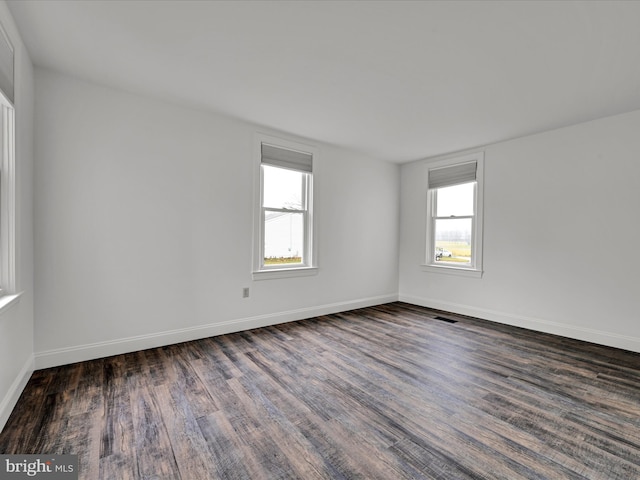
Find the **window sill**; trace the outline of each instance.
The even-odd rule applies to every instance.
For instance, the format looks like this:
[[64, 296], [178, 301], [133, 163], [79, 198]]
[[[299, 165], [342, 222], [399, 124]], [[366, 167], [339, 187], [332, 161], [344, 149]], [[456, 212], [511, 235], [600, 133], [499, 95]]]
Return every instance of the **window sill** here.
[[12, 306], [18, 303], [22, 294], [22, 292], [16, 294], [4, 295], [0, 297], [0, 314], [1, 314]]
[[422, 265], [422, 271], [426, 272], [435, 273], [439, 273], [460, 276], [474, 278], [482, 278], [483, 272], [482, 270], [478, 270], [467, 268], [456, 267], [440, 265]]
[[288, 268], [267, 270], [253, 271], [252, 276], [253, 280], [263, 280], [281, 278], [288, 278], [317, 275], [318, 271], [318, 267], [301, 267], [297, 268]]

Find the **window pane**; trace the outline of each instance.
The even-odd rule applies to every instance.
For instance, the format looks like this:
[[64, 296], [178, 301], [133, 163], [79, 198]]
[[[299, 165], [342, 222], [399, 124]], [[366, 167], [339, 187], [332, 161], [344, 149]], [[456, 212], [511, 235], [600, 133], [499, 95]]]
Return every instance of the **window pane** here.
[[302, 172], [270, 166], [263, 165], [264, 184], [263, 189], [264, 195], [263, 206], [270, 208], [287, 208], [300, 210], [306, 207], [305, 202], [304, 187], [306, 174]]
[[475, 182], [463, 184], [449, 187], [445, 187], [437, 189], [437, 200], [436, 217], [462, 216], [474, 215], [474, 192]]
[[435, 221], [435, 250], [434, 257], [436, 262], [450, 262], [462, 265], [470, 265], [472, 248], [471, 242], [472, 236], [472, 219], [439, 219]]
[[265, 214], [265, 226], [264, 265], [270, 265], [303, 264], [304, 239], [304, 214], [266, 211]]

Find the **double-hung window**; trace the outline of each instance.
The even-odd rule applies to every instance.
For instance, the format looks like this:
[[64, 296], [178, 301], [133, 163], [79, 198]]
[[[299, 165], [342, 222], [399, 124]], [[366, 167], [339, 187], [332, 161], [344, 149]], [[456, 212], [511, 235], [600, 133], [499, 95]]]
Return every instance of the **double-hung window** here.
[[482, 276], [482, 187], [483, 153], [469, 155], [451, 159], [428, 165], [427, 235], [426, 268], [431, 271], [439, 271], [447, 273], [457, 273], [473, 276]]
[[276, 139], [263, 137], [259, 141], [259, 207], [257, 213], [258, 220], [254, 242], [254, 278], [264, 278], [315, 273], [313, 224], [313, 183], [314, 153], [311, 148]]

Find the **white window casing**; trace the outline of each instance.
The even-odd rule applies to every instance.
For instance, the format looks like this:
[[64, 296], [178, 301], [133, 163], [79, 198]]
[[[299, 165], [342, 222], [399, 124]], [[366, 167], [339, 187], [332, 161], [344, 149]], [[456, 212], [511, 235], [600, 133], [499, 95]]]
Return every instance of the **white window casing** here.
[[[423, 271], [457, 275], [480, 278], [483, 272], [482, 259], [483, 221], [483, 196], [484, 152], [478, 152], [426, 164], [427, 204], [425, 250], [425, 262], [422, 266]], [[450, 220], [471, 221], [471, 259], [469, 264], [459, 264], [436, 260], [436, 251], [435, 227], [438, 220], [444, 222]], [[473, 182], [473, 214], [442, 217], [437, 217], [437, 195], [438, 189], [460, 185]]]
[[16, 226], [17, 222], [16, 201], [15, 115], [13, 103], [14, 99], [14, 49], [4, 29], [0, 25], [0, 313], [19, 300], [16, 261]]
[[[317, 148], [268, 135], [257, 134], [254, 158], [254, 221], [252, 278], [256, 280], [313, 275], [317, 273], [317, 256], [316, 229], [314, 211], [314, 193], [313, 189], [314, 175], [317, 165]], [[300, 242], [296, 242], [296, 254], [301, 257], [301, 263], [269, 264], [265, 262], [265, 244], [267, 221], [271, 222], [270, 228], [275, 228], [278, 222], [287, 219], [291, 222], [301, 223], [302, 234]], [[297, 178], [301, 179], [301, 197], [299, 205], [285, 206], [265, 205], [265, 169], [277, 170], [284, 169], [301, 174]]]
[[0, 91], [0, 313], [19, 300], [20, 296], [17, 283], [16, 252], [16, 176], [15, 153], [15, 114], [13, 106], [4, 94]]

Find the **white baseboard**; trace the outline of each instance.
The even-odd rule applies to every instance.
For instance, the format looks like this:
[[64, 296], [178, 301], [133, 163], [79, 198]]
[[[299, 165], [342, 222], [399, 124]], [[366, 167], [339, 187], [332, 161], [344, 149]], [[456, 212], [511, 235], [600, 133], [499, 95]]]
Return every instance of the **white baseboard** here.
[[10, 415], [18, 401], [20, 396], [24, 389], [30, 377], [34, 370], [34, 355], [30, 355], [15, 379], [5, 396], [0, 403], [0, 432], [3, 429]]
[[187, 328], [130, 337], [109, 341], [37, 352], [35, 356], [35, 369], [41, 369], [116, 355], [188, 341], [247, 330], [257, 328], [359, 308], [397, 301], [398, 294], [385, 295], [306, 308], [268, 314]]
[[511, 314], [449, 302], [401, 294], [398, 299], [403, 302], [465, 315], [495, 322], [542, 332], [594, 343], [640, 353], [640, 338], [636, 337], [621, 335], [604, 331], [587, 328], [534, 318]]

